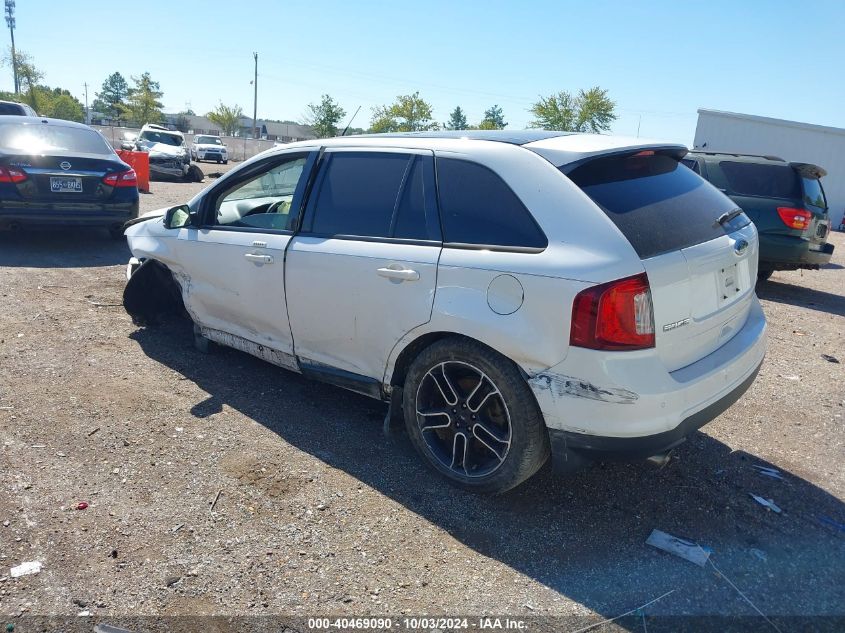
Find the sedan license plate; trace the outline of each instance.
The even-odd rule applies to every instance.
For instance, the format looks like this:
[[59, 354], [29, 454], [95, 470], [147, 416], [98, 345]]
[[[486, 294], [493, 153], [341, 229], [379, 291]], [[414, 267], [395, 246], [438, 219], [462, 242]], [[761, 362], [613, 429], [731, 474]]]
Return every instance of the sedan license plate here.
[[83, 191], [82, 184], [82, 179], [79, 177], [51, 177], [50, 182], [51, 192], [56, 193], [80, 193]]

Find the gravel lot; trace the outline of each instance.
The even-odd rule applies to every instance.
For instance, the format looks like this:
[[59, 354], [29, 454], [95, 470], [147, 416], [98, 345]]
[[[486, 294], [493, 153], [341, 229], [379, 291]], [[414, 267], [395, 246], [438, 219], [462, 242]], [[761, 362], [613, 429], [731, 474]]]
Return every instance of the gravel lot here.
[[[137, 329], [120, 306], [128, 249], [104, 233], [65, 230], [0, 235], [0, 619], [27, 614], [122, 616], [133, 614], [439, 615], [616, 616], [674, 590], [646, 610], [648, 614], [756, 614], [725, 578], [785, 631], [785, 615], [845, 615], [845, 475], [842, 470], [845, 403], [845, 234], [834, 232], [835, 262], [822, 271], [778, 273], [759, 290], [770, 325], [768, 357], [755, 384], [741, 401], [682, 446], [671, 464], [660, 471], [646, 464], [600, 464], [571, 478], [557, 478], [548, 469], [519, 489], [498, 498], [476, 497], [448, 487], [418, 461], [404, 433], [382, 434], [385, 405], [348, 392], [314, 383], [230, 349], [205, 357], [193, 349], [190, 325], [176, 320], [156, 329]], [[643, 544], [654, 527], [711, 547], [714, 566], [702, 568]], [[142, 197], [143, 211], [180, 203], [211, 181], [201, 184], [153, 183], [153, 192]], [[40, 574], [10, 578], [10, 567], [36, 559], [44, 564]], [[755, 503], [749, 492], [771, 499], [784, 511], [778, 515]], [[779, 469], [783, 481], [757, 474], [754, 464]], [[618, 622], [616, 628], [642, 630], [637, 618]], [[207, 164], [206, 173], [233, 167]]]

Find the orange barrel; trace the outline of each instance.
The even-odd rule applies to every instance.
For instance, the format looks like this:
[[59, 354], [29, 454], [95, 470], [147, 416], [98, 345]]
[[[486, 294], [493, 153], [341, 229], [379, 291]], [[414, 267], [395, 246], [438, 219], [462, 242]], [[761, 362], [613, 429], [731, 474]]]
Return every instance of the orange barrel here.
[[140, 152], [125, 150], [117, 150], [118, 156], [126, 163], [135, 170], [137, 177], [139, 191], [150, 193], [150, 181], [149, 154], [145, 152]]

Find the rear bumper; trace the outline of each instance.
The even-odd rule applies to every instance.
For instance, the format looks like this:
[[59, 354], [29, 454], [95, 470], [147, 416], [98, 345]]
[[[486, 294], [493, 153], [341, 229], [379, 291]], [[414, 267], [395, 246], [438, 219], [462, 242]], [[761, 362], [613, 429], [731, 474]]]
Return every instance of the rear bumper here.
[[689, 435], [717, 417], [735, 403], [748, 389], [755, 380], [761, 366], [762, 361], [751, 374], [724, 396], [697, 412], [683, 419], [677, 427], [668, 431], [647, 436], [633, 437], [610, 437], [594, 436], [548, 428], [553, 458], [556, 462], [570, 450], [582, 453], [591, 458], [630, 459], [645, 458], [668, 451], [684, 442]]
[[808, 267], [814, 268], [829, 263], [834, 250], [834, 245], [829, 243], [821, 244], [814, 243], [800, 237], [781, 235], [776, 235], [761, 233], [759, 237], [760, 249], [760, 269], [784, 269]]
[[139, 212], [139, 204], [137, 200], [133, 203], [110, 206], [99, 205], [90, 205], [90, 208], [63, 208], [54, 205], [49, 208], [28, 208], [0, 207], [0, 229], [7, 229], [16, 226], [36, 226], [40, 225], [61, 226], [73, 226], [77, 225], [92, 226], [110, 226], [120, 224], [137, 217]]
[[672, 372], [667, 372], [654, 350], [631, 352], [599, 352], [572, 347], [563, 363], [538, 374], [529, 380], [545, 420], [554, 447], [559, 451], [569, 447], [580, 451], [631, 456], [646, 456], [660, 452], [680, 443], [687, 435], [721, 413], [742, 395], [754, 380], [766, 352], [766, 322], [759, 302], [755, 297], [744, 326], [719, 349], [689, 366]]

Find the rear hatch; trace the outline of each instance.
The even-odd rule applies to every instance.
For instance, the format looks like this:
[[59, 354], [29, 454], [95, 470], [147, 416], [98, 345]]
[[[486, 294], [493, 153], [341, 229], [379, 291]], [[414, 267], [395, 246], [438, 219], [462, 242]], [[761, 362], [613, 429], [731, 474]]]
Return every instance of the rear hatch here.
[[[829, 231], [830, 223], [824, 191], [820, 180], [827, 172], [813, 164], [797, 163], [750, 161], [730, 158], [707, 164], [708, 176], [712, 183], [725, 187], [726, 191], [743, 209], [761, 233], [799, 237], [807, 240], [814, 244], [825, 244]], [[803, 222], [802, 216], [808, 220]]]
[[693, 363], [721, 347], [744, 325], [752, 304], [757, 270], [757, 234], [750, 221], [732, 201], [695, 173], [679, 163], [684, 151], [671, 149], [634, 151], [621, 155], [597, 158], [571, 168], [565, 165], [562, 169], [606, 214], [626, 237], [640, 257], [649, 279], [654, 312], [656, 349], [667, 370], [672, 371]]

